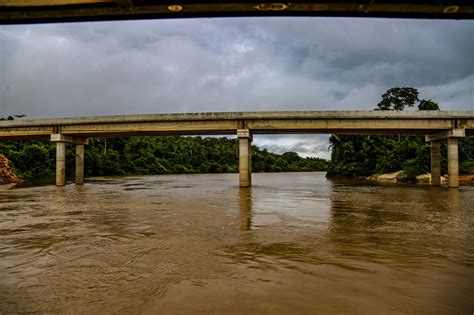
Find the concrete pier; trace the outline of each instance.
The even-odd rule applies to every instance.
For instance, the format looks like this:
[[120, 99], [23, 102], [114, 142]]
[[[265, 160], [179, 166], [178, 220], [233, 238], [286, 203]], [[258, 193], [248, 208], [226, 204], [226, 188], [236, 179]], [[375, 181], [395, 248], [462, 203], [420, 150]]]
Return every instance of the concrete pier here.
[[435, 186], [439, 186], [441, 183], [441, 161], [440, 142], [438, 141], [432, 141], [431, 144], [431, 185]]
[[84, 183], [84, 145], [88, 143], [87, 139], [79, 137], [74, 137], [61, 134], [51, 134], [50, 139], [51, 141], [56, 143], [56, 186], [64, 186], [66, 182], [66, 143], [72, 143], [76, 145], [76, 150], [75, 173], [76, 177], [75, 180], [76, 184], [81, 185]]
[[249, 129], [238, 129], [237, 134], [239, 141], [239, 179], [240, 187], [247, 187], [251, 186], [251, 176], [252, 178], [251, 169], [251, 147], [252, 137]]
[[440, 140], [447, 140], [448, 148], [448, 187], [459, 188], [459, 175], [458, 146], [459, 138], [465, 138], [467, 134], [466, 129], [457, 127], [452, 129], [439, 131], [425, 136], [425, 140], [431, 143], [431, 163], [432, 185], [440, 185]]
[[84, 144], [76, 144], [75, 163], [75, 181], [76, 185], [82, 185], [84, 182]]
[[65, 179], [66, 175], [66, 143], [64, 142], [58, 142], [60, 141], [56, 142], [56, 185], [59, 186], [64, 186], [66, 181]]
[[458, 139], [456, 138], [452, 138], [448, 139], [448, 187], [452, 187], [454, 188], [459, 187], [459, 178], [458, 174], [459, 170], [458, 161]]

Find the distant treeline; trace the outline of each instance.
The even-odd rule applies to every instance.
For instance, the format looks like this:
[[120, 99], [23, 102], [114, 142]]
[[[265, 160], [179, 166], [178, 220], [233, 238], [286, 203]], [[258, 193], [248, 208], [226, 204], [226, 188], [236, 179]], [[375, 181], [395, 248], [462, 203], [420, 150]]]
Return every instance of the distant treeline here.
[[[425, 142], [424, 137], [397, 136], [371, 136], [349, 135], [332, 135], [330, 139], [331, 159], [327, 172], [327, 177], [366, 177], [374, 174], [394, 172], [403, 170], [409, 179], [421, 174], [430, 172], [431, 159], [430, 144]], [[382, 99], [375, 110], [394, 110], [399, 111], [417, 104], [418, 110], [439, 110], [439, 105], [431, 100], [419, 99], [417, 89], [404, 87], [390, 89], [382, 95]], [[461, 174], [474, 172], [474, 138], [461, 138], [459, 142], [459, 170]], [[441, 163], [442, 173], [447, 174], [447, 164], [446, 141], [443, 141], [441, 147], [442, 156]]]
[[[238, 172], [238, 139], [169, 136], [163, 137], [148, 136], [150, 137], [94, 138], [90, 139], [85, 151], [85, 172], [87, 176], [98, 176], [148, 174], [182, 174], [205, 173], [233, 173]], [[0, 141], [0, 153], [8, 157], [16, 174], [27, 180], [53, 178], [55, 173], [55, 160], [56, 152], [55, 145], [49, 141]], [[252, 167], [254, 172], [285, 172], [308, 171], [323, 171], [327, 169], [328, 161], [317, 158], [302, 158], [297, 153], [291, 152], [276, 154], [252, 145]], [[74, 175], [75, 163], [74, 145], [67, 145], [66, 164], [67, 175], [70, 179]]]

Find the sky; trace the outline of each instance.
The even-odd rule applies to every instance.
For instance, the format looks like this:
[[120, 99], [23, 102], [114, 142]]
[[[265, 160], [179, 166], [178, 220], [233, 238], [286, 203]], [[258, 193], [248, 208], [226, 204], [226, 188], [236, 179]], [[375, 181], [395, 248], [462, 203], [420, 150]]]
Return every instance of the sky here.
[[[0, 26], [0, 115], [25, 114], [30, 118], [127, 114], [226, 111], [331, 110], [373, 110], [385, 91], [395, 86], [408, 86], [418, 88], [421, 98], [434, 100], [445, 110], [474, 110], [474, 21], [340, 18], [275, 18], [216, 18], [130, 21]], [[328, 135], [259, 135], [254, 138], [254, 143], [273, 152], [295, 151], [301, 155], [329, 158]]]

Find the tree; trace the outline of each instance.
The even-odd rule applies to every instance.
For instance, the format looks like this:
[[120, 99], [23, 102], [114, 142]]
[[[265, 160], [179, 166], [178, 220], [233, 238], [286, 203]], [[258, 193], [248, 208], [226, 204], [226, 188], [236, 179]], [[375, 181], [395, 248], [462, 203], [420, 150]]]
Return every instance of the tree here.
[[22, 118], [27, 116], [24, 114], [14, 114], [12, 117], [11, 115], [5, 118], [6, 117], [0, 117], [0, 121], [5, 120], [14, 120], [16, 118]]
[[426, 100], [425, 99], [421, 100], [418, 106], [418, 110], [440, 110], [439, 105], [438, 103], [433, 101], [430, 99]]
[[[365, 177], [369, 175], [404, 170], [409, 179], [419, 174], [430, 172], [430, 146], [425, 142], [423, 137], [398, 136], [386, 136], [334, 135], [330, 137], [331, 159], [327, 173], [328, 177], [342, 176], [347, 177]], [[439, 104], [430, 99], [418, 99], [418, 91], [413, 88], [391, 88], [382, 95], [382, 99], [377, 106], [376, 110], [403, 110], [406, 106], [411, 107], [418, 102], [418, 110], [440, 110]], [[459, 149], [460, 173], [474, 172], [474, 139], [465, 138], [460, 141]], [[442, 171], [446, 170], [446, 160], [442, 159]]]
[[414, 107], [415, 103], [419, 101], [418, 97], [419, 93], [416, 88], [406, 87], [396, 87], [388, 90], [382, 95], [382, 99], [377, 105], [378, 108], [375, 110], [403, 110], [407, 107]]
[[[238, 172], [238, 139], [167, 136], [161, 137], [141, 137], [107, 138], [107, 151], [104, 150], [105, 142], [101, 139], [91, 138], [85, 153], [85, 172], [87, 176], [149, 174], [190, 173], [213, 173]], [[45, 140], [25, 141], [0, 141], [0, 153], [8, 156], [17, 175], [21, 176], [27, 180], [54, 177], [54, 162], [56, 149], [54, 143]], [[328, 162], [322, 159], [314, 158], [303, 158], [292, 152], [281, 155], [262, 150], [256, 146], [252, 146], [253, 153], [252, 167], [255, 172], [310, 171], [323, 171], [327, 169]], [[74, 146], [68, 146], [66, 156], [67, 170], [74, 171]], [[73, 172], [68, 171], [67, 176], [73, 176]]]

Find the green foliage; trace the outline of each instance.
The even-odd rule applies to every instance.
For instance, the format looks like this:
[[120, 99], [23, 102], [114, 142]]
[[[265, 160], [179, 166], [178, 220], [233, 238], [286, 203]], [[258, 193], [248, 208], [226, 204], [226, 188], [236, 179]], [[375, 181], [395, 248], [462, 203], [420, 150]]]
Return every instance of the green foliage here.
[[421, 100], [418, 106], [418, 110], [440, 110], [439, 105], [438, 103], [433, 101], [430, 99], [428, 100]]
[[474, 137], [470, 137], [468, 138], [464, 138], [460, 139], [459, 144], [460, 142], [459, 151], [459, 161], [460, 159], [459, 171], [463, 174], [474, 173]]
[[21, 170], [21, 174], [22, 178], [29, 180], [36, 177], [45, 178], [54, 177], [54, 169], [55, 149], [52, 144], [47, 145], [47, 143], [42, 141], [22, 141], [20, 142], [4, 142], [0, 143], [0, 153], [6, 155], [10, 161], [14, 161], [13, 166], [13, 170]]
[[[373, 174], [393, 172], [403, 170], [410, 180], [420, 174], [430, 172], [430, 145], [424, 141], [424, 137], [396, 136], [370, 136], [348, 135], [331, 135], [330, 140], [330, 146], [332, 150], [331, 159], [327, 172], [327, 177], [366, 177]], [[377, 106], [377, 110], [403, 110], [406, 106], [413, 107], [415, 103], [419, 101], [418, 110], [439, 110], [439, 105], [432, 100], [418, 100], [418, 92], [415, 88], [403, 88], [392, 88], [382, 95], [382, 99]], [[467, 173], [474, 171], [474, 138], [465, 138], [460, 140], [459, 147], [460, 174]], [[447, 169], [446, 157], [443, 157], [441, 162], [442, 172], [446, 173]], [[446, 143], [441, 146], [442, 152], [446, 152]]]
[[387, 90], [382, 96], [382, 100], [377, 104], [378, 110], [404, 110], [406, 106], [413, 107], [415, 103], [419, 101], [418, 97], [419, 93], [416, 89], [409, 87], [397, 87]]
[[[131, 137], [100, 139], [96, 138], [90, 139], [85, 151], [85, 173], [89, 176], [100, 176], [145, 174], [181, 174], [204, 173], [233, 173], [238, 172], [238, 139], [165, 136], [167, 137]], [[55, 169], [55, 144], [48, 141], [2, 141], [0, 145], [0, 153], [5, 155], [11, 160], [14, 171], [20, 176], [27, 180], [42, 178], [54, 178]], [[317, 158], [303, 158], [292, 152], [288, 152], [281, 155], [272, 153], [253, 145], [252, 160], [253, 172], [316, 171], [326, 171], [328, 161]], [[67, 145], [67, 157], [66, 162], [67, 176], [71, 178], [74, 174], [74, 145]]]
[[418, 101], [418, 110], [439, 110], [439, 104], [431, 100], [419, 99], [419, 93], [417, 89], [409, 87], [397, 87], [387, 90], [382, 96], [381, 101], [377, 104], [377, 108], [374, 110], [396, 110], [398, 111], [406, 109], [406, 107], [413, 107]]
[[[379, 173], [386, 173], [404, 170], [409, 179], [421, 174], [430, 172], [431, 159], [430, 154], [430, 145], [424, 141], [424, 137], [394, 136], [366, 136], [344, 135], [332, 135], [330, 138], [330, 145], [332, 150], [331, 159], [327, 172], [327, 177], [365, 177]], [[459, 140], [459, 170], [461, 174], [466, 174], [474, 172], [474, 138], [463, 138]], [[447, 166], [446, 155], [441, 159], [442, 172], [447, 173]], [[444, 143], [441, 147], [442, 152], [446, 152], [446, 144]]]
[[22, 118], [27, 116], [24, 114], [14, 114], [16, 115], [12, 115], [5, 117], [0, 117], [0, 121], [7, 120], [14, 120], [16, 118]]

